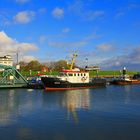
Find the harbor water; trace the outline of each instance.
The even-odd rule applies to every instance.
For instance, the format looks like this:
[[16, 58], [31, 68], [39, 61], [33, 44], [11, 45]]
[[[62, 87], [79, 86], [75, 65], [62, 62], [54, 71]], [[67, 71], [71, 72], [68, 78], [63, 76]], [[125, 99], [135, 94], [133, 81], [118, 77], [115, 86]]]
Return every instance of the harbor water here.
[[91, 89], [78, 90], [64, 91], [52, 91], [46, 92], [43, 90], [21, 89], [6, 89], [0, 90], [0, 140], [61, 140], [140, 140], [140, 85], [116, 86], [110, 85], [105, 88]]

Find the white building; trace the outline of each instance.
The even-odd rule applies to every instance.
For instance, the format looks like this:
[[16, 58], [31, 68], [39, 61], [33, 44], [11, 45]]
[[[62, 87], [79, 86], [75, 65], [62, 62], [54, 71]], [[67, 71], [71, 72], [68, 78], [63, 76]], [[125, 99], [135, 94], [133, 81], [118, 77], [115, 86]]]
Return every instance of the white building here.
[[9, 66], [13, 66], [13, 60], [11, 56], [9, 55], [5, 55], [7, 56], [0, 57], [0, 64]]

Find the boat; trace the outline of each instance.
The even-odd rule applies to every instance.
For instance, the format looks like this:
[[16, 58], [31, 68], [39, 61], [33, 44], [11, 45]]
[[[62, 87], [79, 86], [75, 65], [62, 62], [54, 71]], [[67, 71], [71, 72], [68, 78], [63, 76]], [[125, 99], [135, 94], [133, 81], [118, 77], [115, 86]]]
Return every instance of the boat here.
[[126, 79], [118, 79], [111, 82], [111, 84], [120, 85], [125, 85], [136, 84], [140, 84], [140, 80], [134, 79], [127, 78], [129, 79], [124, 78]]
[[138, 74], [134, 74], [133, 79], [135, 79], [140, 80], [140, 73], [136, 73]]
[[140, 78], [139, 80], [138, 76], [133, 76], [133, 78], [132, 78], [128, 75], [126, 73], [126, 69], [124, 66], [123, 71], [122, 77], [121, 75], [119, 78], [112, 81], [111, 84], [120, 85], [125, 85], [136, 84], [140, 84]]
[[31, 78], [32, 79], [28, 78], [28, 84], [27, 85], [28, 89], [43, 89], [44, 87], [44, 86], [41, 80], [40, 75], [36, 76]]
[[106, 85], [106, 81], [105, 79], [97, 78], [90, 79], [89, 75], [89, 71], [82, 71], [78, 68], [73, 68], [75, 60], [75, 59], [77, 56], [76, 52], [75, 54], [74, 52], [72, 59], [71, 64], [69, 69], [62, 69], [62, 71], [58, 74], [60, 75], [55, 76], [47, 75], [43, 75], [42, 74], [41, 79], [44, 85], [46, 91], [47, 90], [72, 90], [77, 89], [94, 88], [104, 86]]

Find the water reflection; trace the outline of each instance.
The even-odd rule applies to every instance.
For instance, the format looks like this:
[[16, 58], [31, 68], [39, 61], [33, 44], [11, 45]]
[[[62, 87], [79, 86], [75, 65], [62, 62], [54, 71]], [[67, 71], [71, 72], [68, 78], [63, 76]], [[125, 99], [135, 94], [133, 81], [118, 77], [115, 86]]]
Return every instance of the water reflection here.
[[7, 125], [11, 123], [12, 123], [13, 120], [11, 120], [12, 115], [11, 112], [13, 111], [14, 103], [14, 94], [15, 94], [14, 90], [8, 90], [7, 93], [0, 94], [0, 125]]
[[72, 116], [75, 122], [78, 123], [79, 119], [78, 120], [78, 115], [77, 110], [82, 109], [89, 109], [90, 107], [90, 98], [89, 89], [84, 89], [86, 90], [71, 91], [67, 91], [65, 94], [64, 98], [62, 102], [62, 105], [67, 108], [68, 114], [68, 121], [70, 118], [70, 114], [72, 114]]
[[69, 91], [68, 90], [65, 94], [65, 98], [63, 100], [63, 104], [68, 110], [71, 109], [69, 110], [73, 109], [71, 110], [76, 109], [81, 109], [81, 108], [85, 109], [89, 109], [90, 107], [90, 98], [89, 89], [85, 89], [85, 90]]
[[32, 111], [36, 109], [36, 108], [35, 104], [38, 104], [38, 108], [39, 107], [41, 99], [41, 98], [37, 101], [35, 102], [36, 98], [36, 95], [34, 98], [33, 95], [27, 94], [30, 93], [26, 90], [16, 90], [12, 89], [14, 90], [1, 90], [0, 95], [0, 126], [4, 126], [9, 125], [17, 122], [17, 117], [26, 116], [24, 115], [28, 115], [33, 112]]
[[[61, 112], [63, 116], [61, 116], [69, 121], [74, 120], [74, 122], [78, 123], [79, 121], [79, 117], [81, 112], [86, 112], [87, 110], [91, 110], [103, 112], [112, 112], [114, 109], [114, 107], [118, 107], [125, 104], [134, 104], [138, 101], [137, 94], [136, 94], [138, 89], [139, 91], [139, 86], [123, 86], [125, 87], [120, 86], [114, 87], [115, 86], [111, 86], [107, 89], [103, 89], [93, 90], [91, 89], [77, 90], [50, 92], [47, 93], [41, 90], [28, 90], [24, 89], [8, 90], [1, 90], [0, 95], [0, 126], [7, 125], [9, 125], [13, 123], [16, 123], [17, 119], [18, 119], [22, 117], [34, 116], [36, 117], [40, 112], [40, 114], [46, 112], [46, 117], [50, 116], [50, 112], [52, 113], [56, 112], [60, 113]], [[66, 112], [66, 114], [63, 113], [64, 109]], [[116, 92], [116, 88], [117, 90], [119, 92]], [[94, 92], [95, 94], [92, 93]]]
[[[82, 140], [89, 139], [103, 139], [108, 140], [111, 136], [111, 139], [125, 139], [130, 140], [130, 138], [137, 136], [139, 139], [140, 119], [140, 110], [139, 112], [140, 104], [140, 96], [139, 92], [140, 86], [136, 85], [137, 86], [122, 87], [124, 86], [110, 86], [106, 88], [94, 89], [77, 90], [65, 91], [47, 92], [47, 93], [42, 90], [29, 90], [25, 89], [7, 90], [0, 90], [0, 135], [1, 139], [12, 139], [16, 140], [23, 139], [38, 139], [42, 140], [51, 139], [78, 139]], [[116, 137], [119, 135], [121, 137]]]
[[65, 108], [67, 109], [67, 113], [68, 119], [72, 116], [75, 122], [78, 122], [78, 116], [77, 111], [81, 109], [86, 110], [90, 108], [90, 94], [88, 89], [82, 90], [70, 91], [66, 91], [62, 93], [48, 93], [48, 94], [41, 92], [43, 91], [38, 91], [38, 92], [34, 90], [33, 91], [29, 91], [24, 89], [25, 90], [3, 90], [0, 94], [0, 126], [5, 125], [9, 125], [13, 123], [16, 123], [17, 118], [27, 116], [34, 113], [37, 113], [42, 110], [42, 111], [45, 110], [47, 111], [52, 110], [59, 110], [59, 111]]
[[129, 93], [131, 90], [131, 85], [124, 85], [126, 86], [122, 86], [124, 87], [124, 91], [127, 93]]

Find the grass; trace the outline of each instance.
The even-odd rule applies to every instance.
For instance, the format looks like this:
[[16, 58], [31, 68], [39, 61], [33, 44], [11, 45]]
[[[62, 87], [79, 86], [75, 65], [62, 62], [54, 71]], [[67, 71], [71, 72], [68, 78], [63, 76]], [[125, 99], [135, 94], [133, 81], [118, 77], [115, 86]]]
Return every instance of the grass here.
[[36, 71], [32, 71], [31, 73], [28, 71], [22, 71], [20, 72], [23, 76], [28, 77], [32, 76], [31, 77], [39, 75], [37, 74], [50, 75], [58, 75], [60, 73], [58, 72], [54, 72], [56, 71], [52, 72], [48, 72], [40, 73]]
[[[111, 77], [120, 76], [121, 75], [120, 71], [99, 71], [98, 74], [98, 76], [105, 77]], [[29, 71], [21, 71], [20, 73], [25, 77], [33, 77], [38, 75], [39, 73], [37, 71], [33, 71], [32, 70], [31, 75]], [[52, 71], [54, 72], [48, 72], [42, 73], [40, 74], [47, 75], [57, 75], [60, 73], [57, 71]], [[89, 74], [90, 72], [90, 77], [94, 77], [97, 76], [97, 72], [95, 71], [90, 71]], [[127, 71], [127, 74], [131, 76], [138, 73], [139, 72], [133, 71]], [[2, 77], [2, 72], [0, 72], [0, 77]]]
[[[98, 74], [98, 76], [109, 77], [120, 76], [122, 73], [119, 71], [99, 71]], [[131, 76], [137, 73], [138, 72], [132, 71], [127, 71], [127, 74]], [[97, 72], [95, 71], [91, 71], [90, 74], [91, 77], [93, 77], [97, 75]]]
[[[109, 77], [120, 76], [121, 75], [120, 71], [99, 71], [98, 74], [98, 76], [105, 77]], [[31, 75], [30, 76], [30, 72], [21, 71], [21, 74], [26, 77], [35, 76], [39, 75], [38, 74], [38, 72], [36, 71], [32, 71]], [[49, 75], [57, 75], [60, 73], [56, 71], [52, 71], [54, 72], [48, 72], [42, 73], [40, 74]], [[95, 71], [90, 71], [90, 77], [94, 77], [97, 76], [97, 72]], [[127, 74], [131, 76], [137, 73], [138, 72], [132, 71], [127, 71]]]

